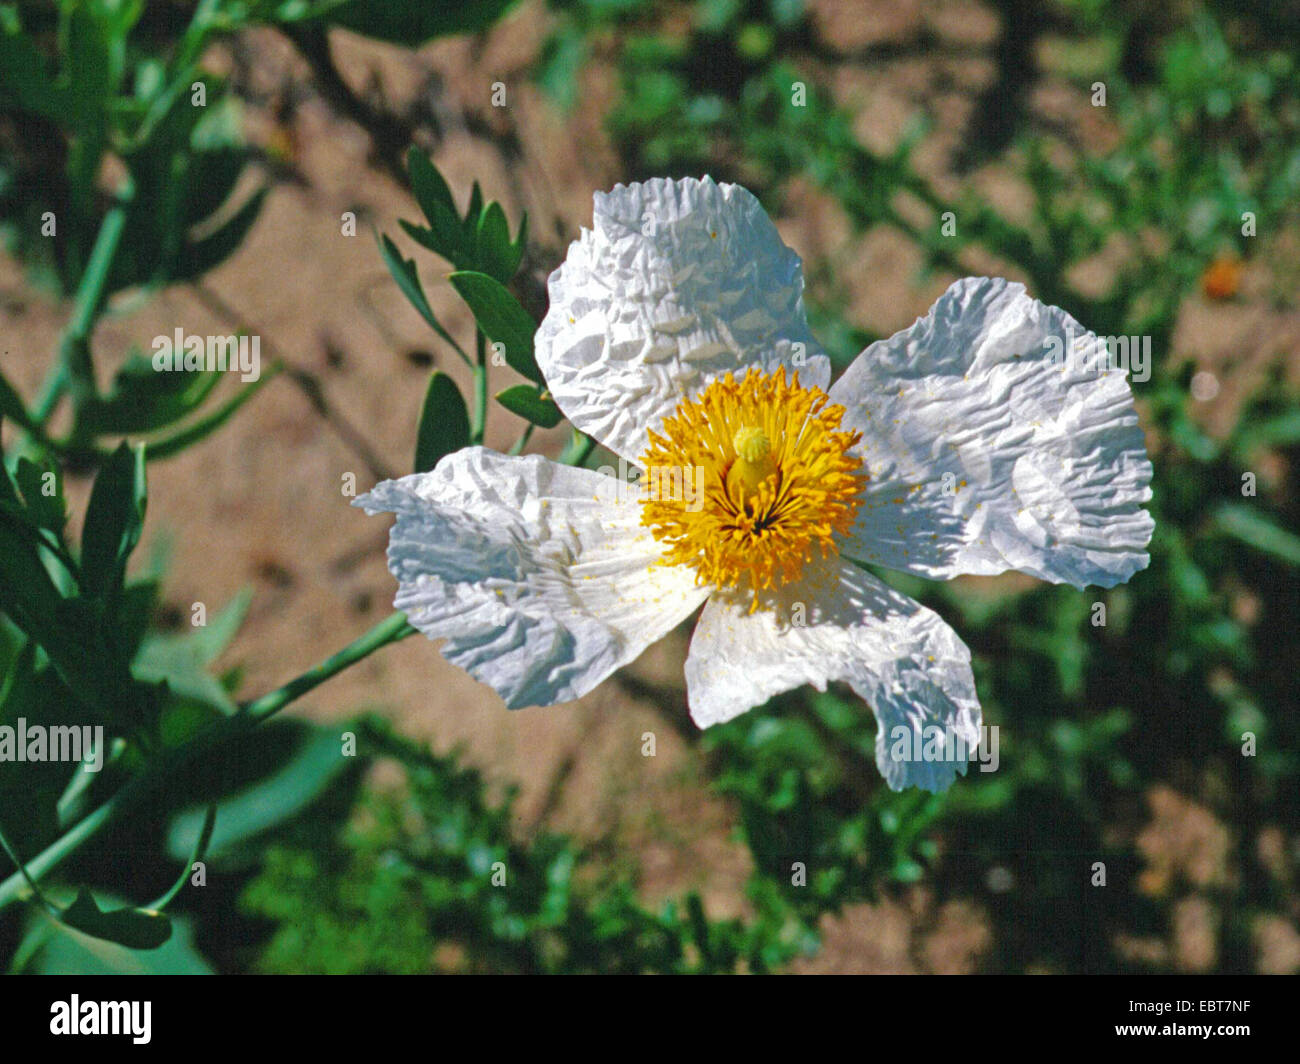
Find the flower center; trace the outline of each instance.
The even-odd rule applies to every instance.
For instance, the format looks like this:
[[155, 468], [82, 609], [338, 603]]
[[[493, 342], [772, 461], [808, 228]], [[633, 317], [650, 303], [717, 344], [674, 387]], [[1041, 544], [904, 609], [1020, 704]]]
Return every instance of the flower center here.
[[693, 565], [701, 582], [722, 588], [745, 587], [756, 593], [798, 579], [808, 561], [838, 553], [834, 535], [849, 532], [867, 479], [860, 459], [849, 453], [860, 434], [839, 430], [844, 408], [831, 405], [822, 389], [800, 386], [797, 371], [788, 383], [783, 367], [769, 374], [751, 368], [739, 382], [730, 374], [712, 381], [697, 397], [682, 402], [657, 431], [649, 432], [649, 445], [642, 458], [647, 490], [641, 520], [666, 547], [664, 563]]

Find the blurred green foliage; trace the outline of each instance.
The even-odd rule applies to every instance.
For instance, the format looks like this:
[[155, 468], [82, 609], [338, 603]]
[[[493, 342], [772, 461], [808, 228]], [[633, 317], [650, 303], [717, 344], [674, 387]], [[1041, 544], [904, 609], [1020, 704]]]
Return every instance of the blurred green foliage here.
[[536, 973], [765, 971], [789, 958], [796, 944], [777, 910], [750, 922], [707, 920], [697, 895], [650, 911], [639, 902], [631, 884], [605, 874], [583, 873], [587, 854], [568, 838], [541, 831], [522, 844], [514, 838], [514, 796], [493, 802], [479, 773], [397, 736], [376, 717], [355, 724], [364, 753], [400, 764], [403, 786], [363, 791], [346, 824], [305, 817], [275, 839], [262, 857], [262, 869], [240, 898], [244, 911], [275, 922], [276, 929], [255, 967], [268, 972], [354, 973], [447, 970]]

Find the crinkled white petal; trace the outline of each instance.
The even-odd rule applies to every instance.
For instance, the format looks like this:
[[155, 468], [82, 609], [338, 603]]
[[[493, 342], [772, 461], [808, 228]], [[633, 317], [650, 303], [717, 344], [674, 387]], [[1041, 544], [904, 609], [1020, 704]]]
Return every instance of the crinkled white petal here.
[[798, 369], [801, 383], [827, 387], [831, 365], [808, 328], [802, 297], [802, 268], [797, 254], [785, 245], [756, 198], [743, 188], [705, 179], [656, 179], [595, 194], [593, 229], [583, 231], [549, 281], [549, 309], [536, 335], [536, 357], [554, 399], [572, 423], [627, 460], [637, 462], [647, 446], [647, 432], [715, 376], [752, 367]]
[[613, 479], [592, 471], [562, 466], [540, 456], [509, 457], [476, 446], [446, 456], [433, 471], [383, 482], [353, 502], [371, 513], [390, 511], [398, 515], [389, 540], [388, 566], [400, 584], [394, 604], [426, 636], [446, 639], [441, 651], [447, 659], [497, 691], [511, 709], [576, 700], [679, 623], [702, 602], [708, 590], [696, 587], [693, 572], [683, 567], [654, 566], [662, 548], [640, 524], [640, 507]]
[[783, 692], [808, 683], [824, 691], [828, 682], [847, 682], [871, 707], [877, 718], [876, 760], [891, 790], [914, 785], [933, 792], [945, 791], [957, 774], [963, 774], [979, 742], [981, 717], [968, 650], [956, 634], [937, 614], [844, 561], [835, 558], [765, 601], [765, 608], [749, 613], [749, 598], [718, 592], [710, 598], [695, 629], [685, 669], [692, 718], [702, 727], [727, 721]]
[[1028, 297], [1022, 285], [999, 279], [969, 278], [954, 283], [924, 317], [907, 330], [867, 348], [831, 390], [832, 399], [846, 408], [844, 426], [863, 433], [860, 448], [870, 480], [846, 554], [862, 560], [935, 578], [1019, 570], [1058, 584], [1114, 586], [1146, 567], [1154, 521], [1141, 505], [1150, 499], [1151, 469], [1124, 369], [1109, 366], [1106, 345], [1065, 312]]

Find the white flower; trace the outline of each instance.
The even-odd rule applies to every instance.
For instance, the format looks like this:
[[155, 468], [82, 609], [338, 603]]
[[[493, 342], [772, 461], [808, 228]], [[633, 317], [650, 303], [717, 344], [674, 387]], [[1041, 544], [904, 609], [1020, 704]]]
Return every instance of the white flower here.
[[828, 360], [805, 322], [801, 265], [750, 192], [708, 179], [637, 183], [595, 196], [594, 221], [549, 280], [550, 307], [535, 339], [538, 362], [554, 399], [574, 425], [646, 472], [635, 491], [607, 474], [472, 447], [448, 456], [431, 472], [382, 483], [355, 504], [397, 514], [387, 557], [399, 587], [394, 604], [457, 665], [496, 690], [511, 708], [576, 700], [704, 604], [685, 666], [690, 713], [701, 727], [724, 722], [797, 685], [845, 681], [873, 708], [878, 721], [876, 760], [890, 788], [946, 789], [980, 739], [980, 714], [967, 647], [936, 614], [883, 584], [849, 559], [937, 579], [1017, 569], [1052, 582], [1112, 587], [1146, 566], [1153, 521], [1143, 509], [1151, 473], [1124, 371], [1107, 367], [1100, 342], [1063, 311], [1029, 299], [1021, 285], [984, 277], [960, 280], [911, 328], [867, 348], [833, 386]]

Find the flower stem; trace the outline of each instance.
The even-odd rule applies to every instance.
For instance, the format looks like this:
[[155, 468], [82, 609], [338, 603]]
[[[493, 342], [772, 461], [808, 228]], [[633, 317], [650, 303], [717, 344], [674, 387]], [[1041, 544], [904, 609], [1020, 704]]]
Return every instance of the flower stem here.
[[522, 454], [530, 441], [536, 425], [529, 423], [524, 429], [510, 449], [508, 454], [514, 456]]
[[257, 725], [268, 719], [288, 704], [382, 647], [402, 639], [416, 631], [408, 622], [403, 613], [395, 612], [358, 639], [324, 661], [278, 689], [244, 705], [239, 712]]
[[59, 357], [32, 409], [32, 419], [42, 426], [70, 384], [81, 395], [94, 387], [93, 368], [90, 360], [89, 337], [102, 303], [106, 286], [125, 228], [126, 212], [134, 191], [129, 180], [118, 194], [117, 200], [104, 216], [74, 298], [73, 312], [60, 340]]
[[487, 382], [486, 337], [481, 329], [476, 328], [476, 360], [474, 368], [474, 408], [471, 437], [473, 443], [482, 444], [485, 436], [487, 409]]
[[585, 465], [586, 461], [594, 450], [596, 445], [595, 439], [574, 428], [571, 441], [558, 460], [562, 464], [581, 467]]
[[216, 746], [263, 723], [293, 701], [382, 647], [406, 637], [416, 631], [407, 621], [404, 614], [397, 612], [329, 658], [281, 687], [242, 706], [237, 713], [220, 721], [188, 742], [163, 754], [143, 772], [129, 781], [109, 799], [81, 820], [36, 856], [24, 863], [26, 875], [21, 870], [0, 883], [0, 911], [22, 897], [32, 884], [58, 865], [121, 813], [135, 807], [155, 792], [160, 785]]

